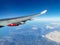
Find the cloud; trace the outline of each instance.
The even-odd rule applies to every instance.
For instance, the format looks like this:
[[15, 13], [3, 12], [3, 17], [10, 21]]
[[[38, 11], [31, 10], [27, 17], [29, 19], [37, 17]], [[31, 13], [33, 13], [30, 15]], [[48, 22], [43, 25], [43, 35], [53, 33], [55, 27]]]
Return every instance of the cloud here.
[[59, 25], [60, 27], [60, 22], [53, 22], [55, 23], [50, 23], [54, 25]]
[[33, 30], [37, 30], [39, 28], [37, 26], [33, 26], [32, 28]]
[[34, 18], [34, 20], [38, 22], [38, 21], [49, 22], [49, 23], [52, 22], [60, 22], [59, 20], [60, 18], [54, 18], [50, 17], [52, 18]]
[[60, 32], [58, 31], [55, 31], [51, 32], [43, 36], [42, 34], [42, 36], [47, 38], [53, 41], [60, 43]]
[[13, 42], [13, 38], [10, 36], [6, 36], [2, 39], [4, 39], [10, 42]]
[[57, 28], [59, 29], [60, 27], [60, 22], [56, 22], [49, 24], [53, 26], [50, 27]]
[[60, 22], [58, 23], [59, 22], [55, 22], [53, 23], [47, 24], [45, 28], [48, 29], [53, 29], [60, 28]]
[[46, 29], [55, 29], [57, 27], [54, 26], [46, 25]]

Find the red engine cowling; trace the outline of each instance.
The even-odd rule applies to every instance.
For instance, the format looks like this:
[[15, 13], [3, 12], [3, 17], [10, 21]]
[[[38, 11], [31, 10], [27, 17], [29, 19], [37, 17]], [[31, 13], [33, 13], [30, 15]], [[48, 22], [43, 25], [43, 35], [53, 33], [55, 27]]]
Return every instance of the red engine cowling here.
[[17, 26], [19, 25], [12, 23], [14, 24], [9, 24], [6, 26]]

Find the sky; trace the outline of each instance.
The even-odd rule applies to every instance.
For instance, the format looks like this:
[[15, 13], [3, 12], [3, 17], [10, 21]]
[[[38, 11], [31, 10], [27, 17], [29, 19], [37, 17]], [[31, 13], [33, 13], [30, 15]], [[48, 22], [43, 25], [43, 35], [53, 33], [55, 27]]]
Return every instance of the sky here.
[[[38, 16], [39, 18], [44, 18], [44, 19], [42, 19], [44, 21], [44, 19], [48, 21], [48, 20], [52, 20], [53, 21], [53, 20], [57, 20], [60, 19], [60, 18], [57, 17], [60, 17], [60, 0], [0, 0], [0, 18], [4, 19], [3, 18], [12, 18], [12, 17], [27, 16], [29, 15], [40, 13], [41, 11], [43, 11], [43, 10], [47, 10], [47, 13], [43, 15], [40, 16]], [[16, 27], [14, 28], [13, 27], [8, 27], [9, 28], [5, 27], [5, 28], [0, 28], [0, 33], [2, 33], [0, 34], [0, 39], [2, 36], [4, 36], [4, 35], [8, 35], [9, 32], [9, 30], [13, 31], [12, 30], [15, 30], [16, 29]], [[38, 23], [39, 27], [41, 27], [39, 24], [41, 24], [42, 25], [42, 23], [39, 22], [40, 20], [35, 21], [35, 22], [33, 21], [33, 22], [27, 22], [27, 25], [24, 26], [24, 25], [21, 25], [19, 27], [17, 27], [17, 29], [20, 29], [22, 26], [23, 28], [26, 31], [25, 29], [28, 29], [28, 28], [24, 28], [28, 26], [30, 28], [30, 26], [29, 25], [33, 25]], [[37, 28], [33, 27], [33, 29], [37, 29]], [[55, 19], [55, 17], [59, 19]], [[46, 18], [46, 19], [45, 19]], [[49, 18], [49, 19], [48, 19]], [[54, 18], [54, 19], [53, 19]], [[52, 19], [53, 19], [53, 20]], [[34, 23], [33, 23], [34, 22]]]
[[40, 16], [43, 17], [47, 17], [45, 18], [50, 17], [59, 17], [60, 15], [60, 0], [0, 0], [0, 18], [5, 18], [14, 17], [25, 16], [39, 13], [43, 10], [48, 10], [48, 12], [44, 15]]

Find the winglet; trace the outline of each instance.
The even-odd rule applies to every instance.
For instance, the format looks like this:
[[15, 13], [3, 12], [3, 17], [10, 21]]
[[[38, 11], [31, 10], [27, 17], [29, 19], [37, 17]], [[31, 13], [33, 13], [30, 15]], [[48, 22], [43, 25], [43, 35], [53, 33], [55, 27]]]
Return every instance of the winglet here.
[[35, 15], [36, 16], [42, 15], [46, 13], [48, 11], [46, 10], [45, 10], [41, 12], [40, 13]]
[[46, 10], [45, 10], [40, 13], [40, 14], [44, 14], [48, 11]]
[[47, 11], [48, 10], [45, 10], [43, 11], [38, 14], [32, 15], [33, 16], [37, 16], [45, 14]]

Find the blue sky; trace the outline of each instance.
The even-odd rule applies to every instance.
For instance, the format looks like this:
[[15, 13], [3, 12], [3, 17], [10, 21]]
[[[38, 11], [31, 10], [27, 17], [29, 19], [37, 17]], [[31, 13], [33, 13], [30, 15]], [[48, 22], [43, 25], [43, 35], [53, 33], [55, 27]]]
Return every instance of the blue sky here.
[[[52, 19], [56, 17], [57, 18], [59, 19], [58, 17], [60, 17], [60, 0], [0, 0], [0, 18], [9, 18], [10, 17], [11, 18], [11, 17], [27, 16], [27, 15], [32, 15], [32, 14], [40, 13], [41, 11], [43, 11], [43, 10], [48, 10], [48, 12], [45, 14], [41, 16], [39, 18], [46, 17], [44, 19], [42, 19], [43, 21], [47, 20], [48, 22], [50, 21], [48, 21], [48, 17], [52, 18], [52, 19], [49, 19], [49, 20], [52, 20], [53, 21]], [[16, 28], [18, 29], [23, 28], [20, 31], [24, 31], [23, 34], [24, 34], [24, 32], [26, 33], [27, 32], [27, 30], [29, 31], [30, 30], [31, 30], [33, 25], [37, 25], [38, 26], [38, 29], [39, 31], [38, 31], [40, 33], [41, 31], [40, 30], [43, 30], [39, 28], [42, 28], [42, 26], [44, 26], [45, 22], [39, 22], [40, 20], [36, 20], [31, 22], [31, 21], [26, 23], [27, 24], [21, 25], [16, 27], [9, 27], [7, 26], [5, 28], [0, 28], [0, 38], [5, 35], [6, 36], [6, 35], [9, 35], [9, 29], [10, 31], [16, 30]], [[57, 19], [54, 19], [54, 20], [57, 20]], [[28, 30], [29, 27], [29, 30]], [[27, 26], [29, 26], [27, 27]], [[45, 19], [46, 18], [46, 19]], [[45, 20], [44, 19], [45, 19]], [[59, 21], [59, 20], [58, 21]], [[43, 23], [44, 23], [44, 24]], [[42, 25], [43, 24], [43, 25]], [[25, 31], [26, 31], [26, 32]], [[35, 32], [35, 31], [34, 31]], [[37, 31], [36, 31], [37, 32]], [[11, 33], [11, 32], [10, 33]], [[17, 32], [16, 32], [17, 33]], [[29, 32], [28, 33], [29, 33]], [[30, 33], [31, 34], [31, 33]]]
[[44, 16], [41, 17], [59, 17], [60, 15], [60, 0], [0, 0], [0, 18], [7, 18], [5, 17], [9, 18], [7, 17], [13, 17], [24, 16], [34, 14], [41, 12], [41, 11], [46, 9], [47, 10], [48, 10], [47, 14]]

